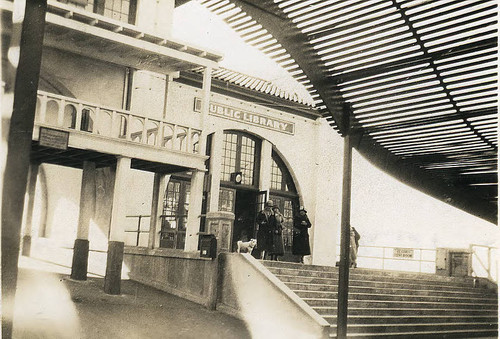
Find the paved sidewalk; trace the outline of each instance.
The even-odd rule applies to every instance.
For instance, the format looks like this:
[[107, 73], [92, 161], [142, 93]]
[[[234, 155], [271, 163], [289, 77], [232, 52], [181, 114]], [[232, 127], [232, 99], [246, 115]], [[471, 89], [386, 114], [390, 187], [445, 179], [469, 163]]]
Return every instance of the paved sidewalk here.
[[243, 321], [216, 311], [210, 311], [200, 305], [129, 280], [122, 281], [122, 296], [111, 296], [103, 293], [103, 279], [94, 277], [82, 282], [69, 279], [69, 268], [29, 258], [21, 257], [14, 323], [14, 339], [48, 338], [52, 339], [67, 338], [129, 339], [144, 338], [177, 338], [181, 339], [196, 338], [252, 338]]

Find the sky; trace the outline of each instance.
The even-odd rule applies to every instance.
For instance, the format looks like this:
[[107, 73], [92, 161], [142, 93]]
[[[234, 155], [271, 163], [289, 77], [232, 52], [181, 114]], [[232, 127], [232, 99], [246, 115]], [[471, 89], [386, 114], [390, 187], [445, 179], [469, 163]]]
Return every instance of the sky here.
[[[354, 151], [353, 162], [353, 188], [351, 222], [364, 235], [363, 240], [366, 244], [375, 243], [381, 246], [419, 246], [424, 248], [433, 247], [468, 248], [468, 244], [473, 243], [498, 246], [500, 239], [499, 227], [435, 199], [400, 182], [375, 167], [360, 155]], [[284, 88], [288, 87], [297, 90], [299, 85], [286, 72], [261, 52], [243, 42], [239, 36], [216, 15], [209, 12], [194, 0], [176, 9], [174, 16], [173, 37], [184, 41], [222, 53], [224, 58], [220, 66], [264, 79], [276, 82]]]

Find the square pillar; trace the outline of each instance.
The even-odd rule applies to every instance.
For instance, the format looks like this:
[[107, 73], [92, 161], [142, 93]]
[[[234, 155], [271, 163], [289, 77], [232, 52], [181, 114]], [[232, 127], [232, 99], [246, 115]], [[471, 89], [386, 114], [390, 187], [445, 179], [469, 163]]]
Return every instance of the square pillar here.
[[83, 164], [83, 168], [79, 209], [79, 218], [77, 230], [77, 238], [74, 244], [72, 265], [71, 278], [77, 280], [86, 280], [87, 278], [89, 247], [89, 242], [88, 238], [91, 220], [95, 212], [96, 190], [96, 167], [94, 162], [84, 161]]
[[125, 203], [126, 197], [130, 194], [128, 182], [130, 175], [131, 158], [119, 157], [117, 160], [111, 219], [106, 268], [104, 283], [104, 292], [110, 294], [120, 294], [121, 290], [121, 274], [123, 258], [124, 244], [124, 226], [126, 222], [126, 208]]
[[30, 256], [31, 252], [32, 228], [33, 220], [32, 222], [35, 197], [37, 178], [38, 173], [40, 164], [31, 162], [29, 167], [28, 190], [28, 200], [26, 208], [26, 217], [25, 226], [23, 231], [22, 250], [22, 256]]
[[212, 137], [211, 153], [210, 156], [211, 158], [209, 171], [211, 179], [210, 182], [208, 202], [208, 212], [214, 212], [218, 211], [219, 205], [219, 192], [221, 173], [221, 166], [223, 154], [223, 141], [224, 137], [222, 129], [214, 133]]
[[193, 170], [192, 174], [191, 183], [190, 195], [189, 208], [187, 219], [186, 235], [184, 251], [190, 252], [198, 250], [199, 235], [198, 233], [200, 229], [200, 220], [202, 208], [203, 191], [204, 175], [205, 171]]

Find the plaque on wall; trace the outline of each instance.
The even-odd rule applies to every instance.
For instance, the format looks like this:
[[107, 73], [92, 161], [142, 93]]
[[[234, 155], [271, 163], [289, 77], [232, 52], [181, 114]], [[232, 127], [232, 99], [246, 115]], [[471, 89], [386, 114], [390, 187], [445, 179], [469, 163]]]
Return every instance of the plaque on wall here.
[[67, 150], [69, 137], [69, 132], [44, 127], [40, 127], [39, 134], [39, 145], [42, 146], [59, 149], [63, 150]]

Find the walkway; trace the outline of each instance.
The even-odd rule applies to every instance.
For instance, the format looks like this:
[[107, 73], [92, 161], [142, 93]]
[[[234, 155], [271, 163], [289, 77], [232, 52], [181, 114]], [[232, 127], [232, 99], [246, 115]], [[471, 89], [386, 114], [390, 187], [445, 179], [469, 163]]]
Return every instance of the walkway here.
[[93, 277], [84, 282], [70, 280], [68, 267], [56, 265], [32, 258], [21, 257], [14, 324], [14, 339], [51, 338], [49, 339], [69, 338], [73, 339], [80, 338], [132, 339], [139, 338], [174, 338], [178, 339], [199, 338], [251, 338], [243, 321], [216, 311], [210, 311], [200, 305], [129, 280], [122, 281], [122, 295], [118, 296], [107, 295], [103, 291], [103, 278]]

